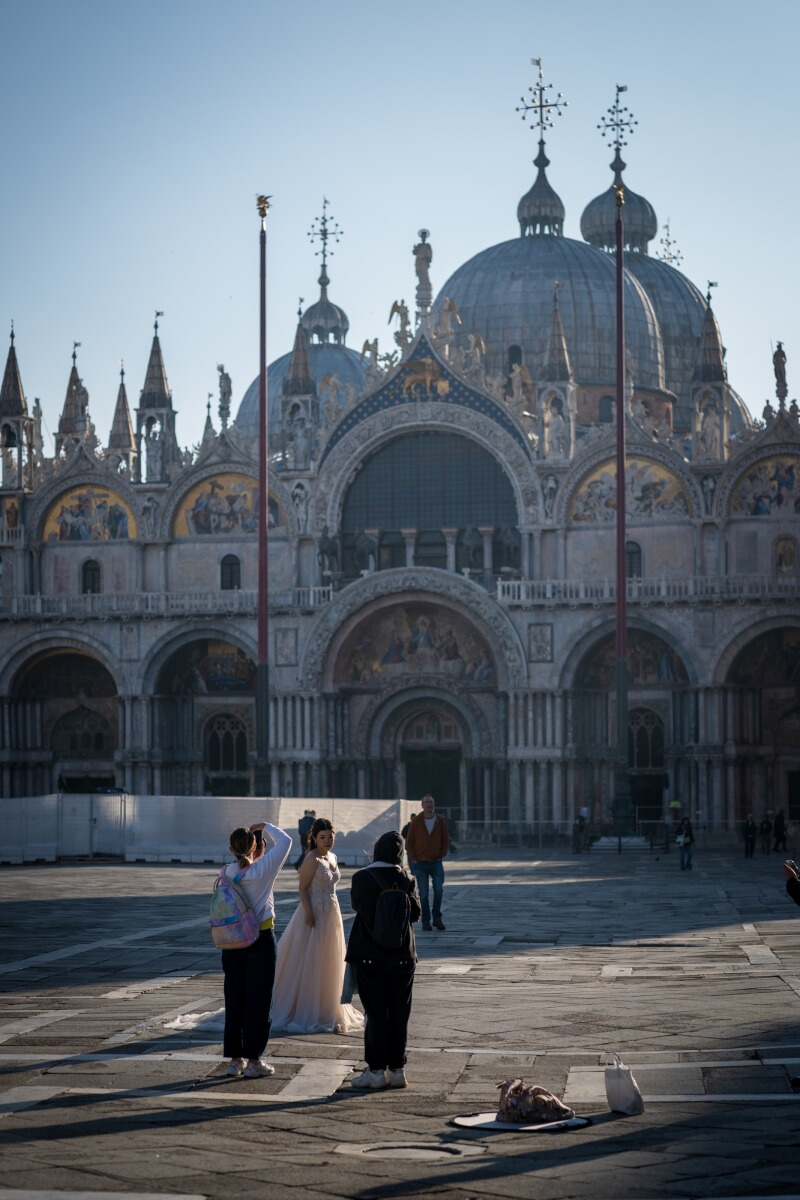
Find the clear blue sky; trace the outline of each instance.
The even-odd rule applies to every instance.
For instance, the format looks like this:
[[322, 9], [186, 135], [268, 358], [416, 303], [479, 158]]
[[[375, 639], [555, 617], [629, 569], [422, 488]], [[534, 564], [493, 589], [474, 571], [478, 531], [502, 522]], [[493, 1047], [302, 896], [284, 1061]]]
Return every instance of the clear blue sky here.
[[566, 235], [578, 238], [582, 207], [610, 184], [610, 153], [596, 127], [620, 82], [639, 125], [625, 150], [627, 183], [651, 201], [685, 257], [682, 268], [702, 289], [711, 278], [732, 382], [756, 416], [773, 390], [770, 342], [785, 341], [790, 394], [800, 394], [797, 207], [800, 179], [796, 66], [800, 8], [793, 0], [676, 0], [671, 5], [625, 0], [609, 5], [590, 0], [435, 0], [425, 3], [216, 0], [28, 0], [3, 6], [3, 184], [0, 188], [0, 329], [6, 338], [12, 317], [26, 398], [40, 397], [49, 431], [54, 431], [63, 402], [74, 340], [100, 442], [107, 441], [123, 358], [132, 409], [144, 379], [155, 309], [164, 310], [160, 333], [182, 446], [201, 437], [207, 393], [217, 394], [217, 363], [224, 363], [233, 380], [234, 410], [258, 368], [258, 221], [254, 200], [257, 190], [274, 194], [269, 223], [269, 359], [291, 349], [299, 296], [316, 300], [319, 265], [306, 234], [326, 195], [344, 235], [329, 265], [330, 297], [348, 312], [352, 348], [377, 335], [391, 349], [387, 319], [394, 299], [414, 300], [413, 246], [420, 226], [431, 229], [434, 289], [475, 252], [517, 235], [516, 204], [533, 179], [536, 138], [513, 110], [534, 77], [533, 56], [571, 105], [548, 136], [549, 178], [567, 206]]

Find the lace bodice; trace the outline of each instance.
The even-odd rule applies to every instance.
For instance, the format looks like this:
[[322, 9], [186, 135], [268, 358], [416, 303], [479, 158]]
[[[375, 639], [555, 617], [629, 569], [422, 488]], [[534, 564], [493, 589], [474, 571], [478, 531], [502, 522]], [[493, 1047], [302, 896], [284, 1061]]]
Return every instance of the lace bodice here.
[[340, 879], [341, 875], [336, 858], [332, 854], [326, 859], [317, 859], [317, 867], [308, 890], [309, 897], [315, 917], [322, 914], [330, 906], [338, 907], [338, 900], [336, 894], [336, 886]]

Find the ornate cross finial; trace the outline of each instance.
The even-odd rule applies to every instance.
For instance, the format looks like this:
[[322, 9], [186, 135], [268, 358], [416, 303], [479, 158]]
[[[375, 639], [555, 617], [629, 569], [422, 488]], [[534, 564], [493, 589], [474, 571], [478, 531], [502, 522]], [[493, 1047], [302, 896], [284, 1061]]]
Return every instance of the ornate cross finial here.
[[627, 144], [624, 133], [632, 134], [637, 123], [628, 107], [620, 105], [620, 95], [627, 91], [627, 85], [617, 85], [614, 105], [609, 108], [597, 127], [601, 131], [601, 135], [618, 151]]
[[660, 243], [664, 248], [663, 252], [655, 256], [661, 260], [670, 265], [678, 266], [683, 260], [683, 255], [676, 247], [676, 241], [671, 237], [669, 217], [664, 227], [664, 237], [660, 238]]
[[711, 289], [719, 286], [718, 282], [714, 281], [708, 281], [707, 285], [707, 289], [706, 300], [709, 307], [711, 306]]
[[554, 305], [558, 306], [558, 291], [564, 287], [564, 285], [559, 279], [554, 282]]
[[77, 356], [76, 352], [78, 347], [79, 349], [82, 343], [75, 341], [73, 343], [73, 350], [72, 354], [73, 366], [75, 366]]
[[10, 337], [11, 345], [13, 348], [15, 335], [14, 332], [14, 322], [11, 318], [11, 324]]
[[336, 223], [330, 224], [327, 215], [328, 200], [323, 197], [323, 209], [321, 217], [315, 218], [308, 235], [312, 243], [316, 240], [321, 241], [321, 249], [314, 254], [322, 257], [323, 272], [326, 266], [328, 253], [333, 254], [332, 250], [328, 251], [328, 240], [332, 238], [337, 244], [343, 232]]
[[562, 108], [568, 107], [568, 102], [563, 99], [563, 93], [559, 92], [554, 98], [548, 98], [547, 92], [552, 91], [553, 85], [543, 83], [544, 78], [541, 58], [531, 59], [532, 65], [538, 68], [538, 77], [536, 83], [528, 89], [533, 103], [528, 103], [524, 95], [521, 98], [521, 107], [517, 107], [515, 111], [521, 113], [521, 120], [525, 120], [529, 112], [535, 112], [536, 116], [532, 119], [531, 128], [540, 130], [540, 139], [543, 139], [545, 129], [553, 127], [553, 115], [562, 116]]
[[302, 306], [304, 302], [304, 298], [299, 296], [298, 301], [298, 307], [297, 311], [298, 323], [301, 319], [302, 315]]
[[158, 318], [163, 316], [165, 312], [158, 310], [155, 311], [154, 329], [154, 333], [157, 337], [158, 331]]
[[124, 383], [124, 378], [125, 374], [124, 367], [124, 360], [120, 358], [120, 371], [121, 383]]

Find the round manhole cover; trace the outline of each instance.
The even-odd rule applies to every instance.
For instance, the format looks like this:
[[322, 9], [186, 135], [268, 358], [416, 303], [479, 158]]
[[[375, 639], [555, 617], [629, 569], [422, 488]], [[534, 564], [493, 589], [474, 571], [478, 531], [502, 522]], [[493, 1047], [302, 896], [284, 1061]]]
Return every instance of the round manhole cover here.
[[418, 1161], [438, 1161], [472, 1157], [485, 1153], [487, 1147], [473, 1144], [455, 1143], [417, 1143], [408, 1141], [365, 1144], [345, 1143], [335, 1146], [335, 1152], [346, 1155], [367, 1157], [377, 1159], [399, 1160], [406, 1159]]

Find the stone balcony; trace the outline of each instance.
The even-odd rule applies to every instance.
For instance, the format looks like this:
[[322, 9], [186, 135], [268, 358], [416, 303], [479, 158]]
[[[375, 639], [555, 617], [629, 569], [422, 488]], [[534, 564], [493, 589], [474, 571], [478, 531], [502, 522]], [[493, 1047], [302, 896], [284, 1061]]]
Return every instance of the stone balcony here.
[[[715, 575], [668, 579], [631, 578], [627, 580], [627, 598], [630, 605], [647, 606], [751, 604], [800, 601], [800, 576]], [[590, 606], [597, 609], [616, 604], [616, 584], [613, 580], [498, 580], [496, 594], [498, 602], [506, 608], [576, 608]]]
[[[146, 593], [96, 593], [58, 596], [28, 595], [6, 598], [0, 604], [0, 619], [13, 620], [116, 619], [232, 615], [255, 617], [257, 613], [258, 594], [256, 590], [215, 591]], [[330, 602], [333, 594], [330, 586], [319, 586], [272, 593], [270, 597], [270, 610], [313, 610], [323, 607]]]

